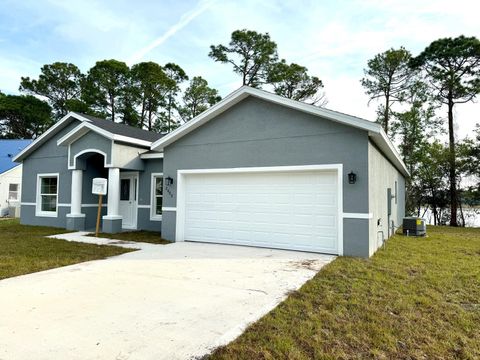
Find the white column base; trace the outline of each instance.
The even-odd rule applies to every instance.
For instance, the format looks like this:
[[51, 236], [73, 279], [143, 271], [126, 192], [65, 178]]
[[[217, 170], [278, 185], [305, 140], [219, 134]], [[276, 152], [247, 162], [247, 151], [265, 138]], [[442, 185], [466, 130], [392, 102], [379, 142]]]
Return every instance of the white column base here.
[[106, 215], [102, 216], [102, 219], [109, 220], [121, 220], [122, 218], [122, 216], [120, 215]]

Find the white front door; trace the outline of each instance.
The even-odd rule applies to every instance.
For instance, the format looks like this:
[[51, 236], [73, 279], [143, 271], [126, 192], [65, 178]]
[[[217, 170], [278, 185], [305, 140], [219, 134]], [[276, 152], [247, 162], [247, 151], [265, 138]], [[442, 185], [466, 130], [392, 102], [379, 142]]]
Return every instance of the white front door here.
[[129, 229], [137, 229], [137, 196], [138, 178], [138, 174], [126, 173], [120, 173], [120, 203], [119, 210], [122, 217], [122, 228]]

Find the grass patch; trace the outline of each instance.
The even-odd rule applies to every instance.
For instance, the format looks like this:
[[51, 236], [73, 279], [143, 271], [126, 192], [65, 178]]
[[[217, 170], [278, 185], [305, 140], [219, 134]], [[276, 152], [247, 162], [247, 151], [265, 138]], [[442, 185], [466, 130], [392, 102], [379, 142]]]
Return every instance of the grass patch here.
[[428, 238], [395, 236], [388, 241], [386, 249], [378, 251], [371, 259], [339, 258], [325, 267], [299, 290], [293, 293], [279, 306], [247, 329], [245, 333], [228, 345], [216, 350], [208, 359], [376, 359], [444, 359], [449, 358], [480, 359], [480, 229], [428, 227]]
[[2, 220], [0, 223], [0, 279], [16, 276], [91, 260], [102, 259], [112, 256], [128, 252], [133, 250], [112, 246], [101, 246], [97, 245], [64, 241], [65, 240], [46, 238], [45, 236], [58, 234], [68, 232], [63, 229], [49, 227], [21, 225], [18, 220]]
[[[160, 232], [142, 231], [131, 231], [127, 232], [124, 232], [112, 234], [106, 233], [99, 233], [98, 237], [112, 239], [127, 241], [134, 242], [140, 242], [156, 244], [170, 244], [171, 242], [162, 238]], [[89, 236], [95, 236], [95, 234], [89, 234]]]

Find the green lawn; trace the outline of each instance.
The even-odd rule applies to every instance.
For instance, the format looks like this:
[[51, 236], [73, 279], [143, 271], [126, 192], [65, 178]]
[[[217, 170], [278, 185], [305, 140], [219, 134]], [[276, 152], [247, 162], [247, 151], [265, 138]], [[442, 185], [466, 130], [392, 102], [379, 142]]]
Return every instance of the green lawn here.
[[63, 229], [38, 226], [29, 226], [19, 224], [18, 220], [0, 220], [0, 279], [11, 277], [86, 261], [100, 259], [128, 252], [133, 250], [112, 246], [101, 246], [89, 244], [69, 242], [63, 240], [46, 238], [44, 236], [57, 234], [67, 232]]
[[[160, 232], [142, 231], [130, 231], [128, 232], [124, 232], [112, 234], [106, 233], [99, 233], [98, 237], [113, 239], [120, 240], [135, 242], [140, 242], [156, 244], [170, 244], [171, 242], [162, 238]], [[91, 234], [88, 236], [95, 236], [95, 234]]]
[[278, 307], [247, 329], [245, 333], [227, 346], [216, 350], [209, 358], [216, 359], [420, 359], [480, 359], [480, 229], [470, 229], [439, 227], [428, 227], [428, 238], [405, 237], [398, 235], [389, 240], [386, 249], [379, 251], [370, 259], [339, 258], [324, 268], [298, 291], [293, 293]]

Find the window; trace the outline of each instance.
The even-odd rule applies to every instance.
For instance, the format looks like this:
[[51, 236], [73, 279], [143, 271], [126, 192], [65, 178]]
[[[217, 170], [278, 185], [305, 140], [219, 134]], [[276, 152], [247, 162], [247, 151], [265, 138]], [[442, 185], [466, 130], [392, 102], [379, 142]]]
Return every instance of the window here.
[[38, 216], [50, 216], [57, 217], [58, 201], [58, 174], [39, 174], [37, 178], [37, 191], [36, 214]]
[[151, 208], [151, 220], [161, 220], [162, 218], [163, 191], [163, 174], [155, 173], [152, 176], [152, 188], [151, 193], [152, 191]]
[[18, 200], [18, 194], [19, 184], [12, 183], [8, 185], [10, 186], [9, 187], [8, 200]]
[[130, 199], [130, 183], [131, 179], [125, 178], [126, 179], [121, 179], [120, 184], [120, 200], [123, 201], [129, 201]]

